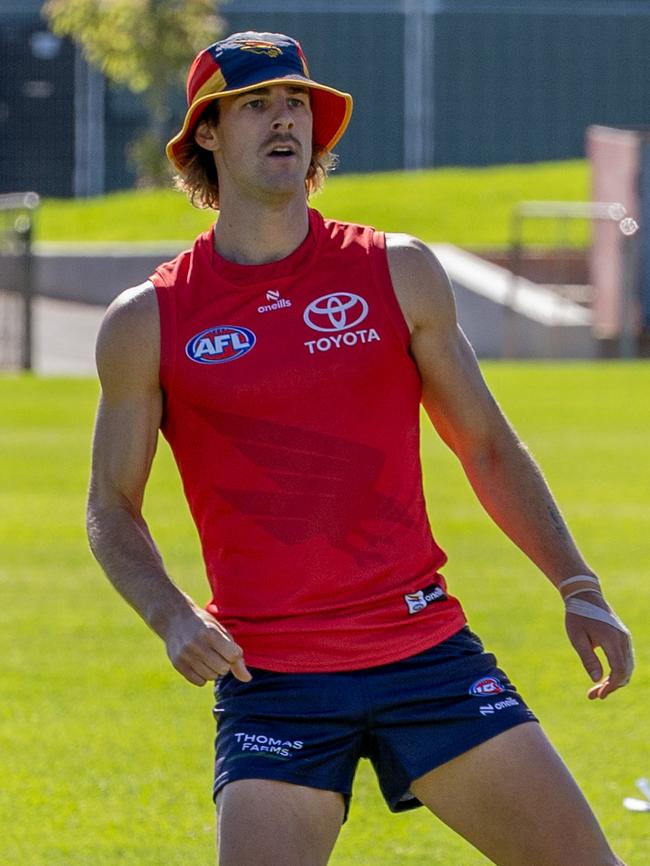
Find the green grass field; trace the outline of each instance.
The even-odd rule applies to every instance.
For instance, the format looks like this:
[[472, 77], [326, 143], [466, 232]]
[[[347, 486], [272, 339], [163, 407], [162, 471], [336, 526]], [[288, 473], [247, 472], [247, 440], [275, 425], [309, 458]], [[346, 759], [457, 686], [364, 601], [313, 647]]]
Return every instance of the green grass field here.
[[[189, 687], [169, 666], [161, 644], [114, 593], [87, 551], [82, 525], [91, 427], [98, 386], [93, 381], [0, 377], [0, 656], [3, 660], [0, 711], [0, 862], [20, 866], [204, 866], [213, 863], [213, 815], [210, 801], [212, 730], [210, 692]], [[464, 601], [471, 622], [529, 700], [585, 790], [612, 841], [630, 866], [650, 863], [650, 816], [627, 813], [621, 804], [639, 775], [650, 775], [648, 716], [650, 602], [646, 586], [650, 547], [649, 461], [650, 367], [647, 363], [557, 364], [492, 364], [483, 365], [495, 394], [540, 461], [589, 560], [602, 572], [612, 602], [636, 634], [638, 671], [631, 685], [605, 702], [592, 704], [585, 697], [588, 681], [563, 634], [561, 605], [550, 587], [490, 523], [476, 503], [452, 457], [430, 431], [422, 438], [426, 488], [435, 534], [451, 556], [446, 578]], [[335, 866], [476, 866], [488, 862], [423, 811], [395, 817], [388, 815], [365, 764], [358, 777], [351, 815], [332, 861]], [[200, 600], [207, 597], [197, 545], [166, 445], [160, 447], [145, 511], [173, 576]]]
[[[507, 244], [512, 207], [521, 200], [588, 200], [590, 196], [589, 167], [584, 160], [478, 168], [450, 168], [418, 171], [355, 175], [332, 175], [322, 192], [313, 197], [311, 204], [327, 216], [374, 225], [388, 231], [409, 232], [430, 242], [445, 242], [474, 247], [503, 246]], [[214, 218], [214, 213], [191, 208], [183, 195], [170, 189], [120, 192], [89, 200], [45, 200], [36, 217], [36, 239], [40, 241], [190, 241], [198, 233], [208, 228]], [[524, 238], [529, 243], [554, 243], [557, 238], [557, 225], [535, 220], [527, 223]], [[587, 240], [587, 226], [582, 221], [568, 228], [568, 243], [581, 244]]]

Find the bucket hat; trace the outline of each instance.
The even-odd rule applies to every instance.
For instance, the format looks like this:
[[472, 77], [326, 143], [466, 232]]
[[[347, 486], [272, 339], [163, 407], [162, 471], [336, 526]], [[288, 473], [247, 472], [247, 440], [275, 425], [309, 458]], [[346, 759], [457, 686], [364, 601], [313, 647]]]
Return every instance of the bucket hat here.
[[352, 110], [352, 95], [314, 81], [310, 76], [306, 59], [299, 42], [283, 34], [249, 31], [234, 34], [213, 44], [199, 53], [194, 60], [188, 73], [186, 91], [188, 108], [182, 128], [167, 144], [166, 153], [175, 168], [182, 172], [186, 161], [185, 144], [191, 140], [202, 113], [210, 102], [225, 96], [231, 96], [275, 84], [294, 84], [309, 87], [313, 120], [313, 142], [319, 149], [331, 150], [341, 138], [349, 122]]

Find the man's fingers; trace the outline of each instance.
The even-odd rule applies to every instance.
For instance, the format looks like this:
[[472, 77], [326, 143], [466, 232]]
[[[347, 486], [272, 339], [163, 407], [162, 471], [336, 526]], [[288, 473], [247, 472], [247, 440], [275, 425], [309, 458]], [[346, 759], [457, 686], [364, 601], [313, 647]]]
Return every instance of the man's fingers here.
[[250, 681], [252, 677], [244, 662], [242, 648], [235, 642], [230, 634], [211, 615], [204, 611], [198, 611], [193, 619], [181, 621], [175, 634], [170, 635], [167, 640], [167, 650], [174, 667], [191, 683], [202, 686], [209, 680], [214, 680], [230, 671], [237, 678], [245, 682]]
[[233, 642], [229, 642], [218, 651], [211, 645], [194, 646], [187, 649], [185, 660], [187, 665], [192, 668], [195, 673], [206, 680], [214, 680], [230, 671], [239, 679], [243, 681], [249, 681], [252, 677], [245, 665], [241, 648]]
[[603, 667], [594, 650], [586, 631], [581, 628], [577, 629], [570, 627], [569, 621], [567, 616], [567, 631], [571, 641], [587, 673], [594, 682], [598, 682], [603, 676]]
[[613, 692], [627, 684], [631, 677], [634, 665], [632, 646], [629, 636], [618, 632], [608, 641], [602, 641], [602, 647], [610, 666], [610, 673], [601, 684], [595, 689], [590, 690], [589, 697], [603, 699]]
[[209, 629], [209, 633], [212, 647], [226, 664], [226, 670], [220, 671], [220, 673], [224, 673], [230, 670], [236, 678], [246, 682], [251, 680], [252, 676], [245, 665], [242, 649], [220, 625], [218, 628]]
[[[180, 673], [193, 684], [199, 686], [205, 685], [207, 681], [213, 681], [231, 670], [231, 665], [222, 657], [212, 650], [206, 655], [194, 654], [178, 661], [175, 666]], [[251, 678], [244, 666], [243, 671]], [[239, 660], [242, 665], [243, 661]]]
[[230, 668], [234, 676], [239, 680], [243, 682], [247, 682], [252, 680], [252, 676], [247, 668], [242, 655], [231, 664]]
[[176, 663], [174, 666], [179, 673], [192, 684], [196, 686], [201, 687], [205, 685], [207, 681], [204, 677], [200, 676], [191, 666], [181, 663]]
[[[629, 682], [634, 665], [630, 635], [612, 626], [572, 614], [567, 614], [567, 632], [587, 672], [596, 685], [589, 689], [588, 696], [590, 700], [603, 699]], [[594, 651], [594, 647], [600, 647], [606, 656], [609, 667], [608, 675], [604, 676], [603, 667]]]
[[215, 650], [218, 654], [221, 662], [226, 667], [218, 672], [221, 674], [231, 671], [236, 678], [244, 682], [250, 681], [252, 677], [245, 664], [242, 648], [229, 638], [219, 636], [219, 641], [217, 645], [219, 649]]

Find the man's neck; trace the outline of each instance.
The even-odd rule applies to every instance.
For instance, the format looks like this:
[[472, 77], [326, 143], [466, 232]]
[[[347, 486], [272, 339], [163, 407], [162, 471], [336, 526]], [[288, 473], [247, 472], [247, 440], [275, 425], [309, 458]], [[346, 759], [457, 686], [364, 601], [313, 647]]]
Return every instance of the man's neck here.
[[240, 264], [262, 264], [280, 260], [291, 254], [305, 239], [309, 230], [309, 222], [307, 202], [303, 197], [274, 208], [270, 207], [259, 208], [251, 207], [243, 209], [222, 208], [213, 233], [216, 251], [225, 259]]

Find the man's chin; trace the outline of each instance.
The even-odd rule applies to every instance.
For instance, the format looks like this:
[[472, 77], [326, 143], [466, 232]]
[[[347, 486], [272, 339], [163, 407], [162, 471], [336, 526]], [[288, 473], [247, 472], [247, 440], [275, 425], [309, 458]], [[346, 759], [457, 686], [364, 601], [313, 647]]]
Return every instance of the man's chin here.
[[305, 178], [295, 174], [293, 177], [277, 178], [266, 178], [264, 183], [260, 185], [260, 190], [263, 196], [280, 200], [290, 200], [296, 197], [305, 197]]

